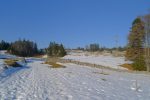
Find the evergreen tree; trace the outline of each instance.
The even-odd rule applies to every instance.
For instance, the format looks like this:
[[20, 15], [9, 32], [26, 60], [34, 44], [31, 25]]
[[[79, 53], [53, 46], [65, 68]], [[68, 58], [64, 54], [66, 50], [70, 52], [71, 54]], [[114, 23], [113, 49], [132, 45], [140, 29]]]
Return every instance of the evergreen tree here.
[[66, 55], [66, 52], [62, 44], [58, 44], [54, 42], [50, 42], [48, 49], [47, 47], [47, 52], [48, 56], [58, 57], [62, 57]]
[[60, 46], [60, 54], [58, 55], [62, 56], [66, 55], [66, 52], [62, 44]]
[[133, 63], [133, 68], [136, 70], [146, 70], [145, 64], [144, 61], [144, 48], [143, 50], [144, 44], [144, 34], [145, 36], [144, 28], [144, 24], [140, 18], [137, 18], [133, 21], [131, 30], [128, 37], [128, 45], [126, 54], [126, 58], [131, 60], [135, 63]]
[[10, 43], [6, 42], [3, 40], [0, 42], [0, 50], [8, 50], [10, 47]]

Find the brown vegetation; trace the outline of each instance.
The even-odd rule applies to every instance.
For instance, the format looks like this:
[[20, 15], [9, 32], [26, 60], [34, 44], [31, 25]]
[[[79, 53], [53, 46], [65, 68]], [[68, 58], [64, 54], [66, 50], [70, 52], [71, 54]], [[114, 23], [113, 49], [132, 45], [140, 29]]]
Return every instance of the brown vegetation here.
[[60, 59], [56, 57], [51, 57], [53, 58], [49, 58], [45, 63], [46, 64], [51, 65], [51, 68], [64, 68], [66, 67], [62, 65], [57, 63], [57, 61]]
[[120, 65], [120, 66], [128, 69], [129, 70], [133, 70], [132, 64], [122, 64], [124, 65]]
[[17, 63], [18, 60], [16, 59], [7, 59], [3, 61], [7, 64], [6, 65], [14, 67], [21, 67], [23, 66]]
[[51, 68], [64, 68], [66, 67], [62, 65], [55, 62], [45, 62], [45, 64], [47, 64], [51, 65]]

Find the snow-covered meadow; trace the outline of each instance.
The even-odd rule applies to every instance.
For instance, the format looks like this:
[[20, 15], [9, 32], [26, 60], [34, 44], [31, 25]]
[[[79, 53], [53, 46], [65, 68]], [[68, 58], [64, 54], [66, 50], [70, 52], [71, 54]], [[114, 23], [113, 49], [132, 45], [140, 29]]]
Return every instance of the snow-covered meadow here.
[[[150, 87], [149, 89], [150, 81], [150, 74], [142, 74], [138, 73], [138, 74], [134, 73], [115, 71], [107, 69], [103, 69], [102, 73], [102, 69], [85, 66], [78, 65], [70, 63], [64, 63], [62, 64], [66, 66], [66, 68], [52, 68], [48, 65], [47, 64], [43, 64], [43, 60], [31, 58], [27, 58], [27, 62], [28, 62], [26, 66], [18, 68], [10, 68], [0, 72], [0, 99], [3, 100], [149, 100], [150, 98]], [[0, 63], [3, 64], [3, 59], [0, 59]], [[136, 86], [136, 80], [137, 82], [137, 89]]]
[[127, 61], [126, 62], [125, 57], [116, 57], [112, 55], [96, 55], [88, 54], [87, 56], [87, 53], [83, 52], [78, 53], [72, 52], [70, 54], [62, 58], [65, 59], [69, 59], [82, 62], [86, 62], [88, 63], [101, 65], [107, 67], [116, 68], [116, 69], [120, 68], [121, 69], [125, 69], [119, 65], [121, 65], [126, 63], [130, 64], [131, 62], [132, 61]]

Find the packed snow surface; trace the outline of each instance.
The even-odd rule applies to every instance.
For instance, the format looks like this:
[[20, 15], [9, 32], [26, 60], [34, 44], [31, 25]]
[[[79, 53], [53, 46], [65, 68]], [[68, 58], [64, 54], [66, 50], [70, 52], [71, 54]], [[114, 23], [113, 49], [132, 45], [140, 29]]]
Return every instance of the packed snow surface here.
[[126, 61], [125, 58], [126, 57], [117, 57], [110, 55], [104, 56], [106, 55], [98, 55], [96, 56], [92, 55], [88, 55], [88, 56], [83, 53], [77, 53], [79, 54], [73, 53], [71, 53], [71, 54], [64, 57], [63, 59], [69, 59], [82, 62], [87, 62], [88, 63], [101, 65], [107, 67], [116, 68], [120, 68], [124, 69], [123, 68], [119, 66], [126, 63], [132, 63], [130, 61]]
[[[33, 60], [33, 59], [29, 61], [26, 67], [15, 68], [11, 68], [1, 73], [0, 74], [0, 96], [1, 100], [149, 100], [150, 96], [150, 87], [149, 89], [150, 81], [150, 75], [146, 74], [136, 74], [124, 72], [120, 72], [107, 70], [102, 71], [106, 74], [101, 74], [101, 69], [94, 68], [85, 66], [81, 66], [73, 64], [63, 64], [67, 67], [65, 68], [59, 68], [54, 69], [49, 66], [45, 64], [40, 64], [44, 61]], [[135, 80], [137, 80], [139, 88], [136, 92], [135, 90], [135, 85], [134, 87]]]

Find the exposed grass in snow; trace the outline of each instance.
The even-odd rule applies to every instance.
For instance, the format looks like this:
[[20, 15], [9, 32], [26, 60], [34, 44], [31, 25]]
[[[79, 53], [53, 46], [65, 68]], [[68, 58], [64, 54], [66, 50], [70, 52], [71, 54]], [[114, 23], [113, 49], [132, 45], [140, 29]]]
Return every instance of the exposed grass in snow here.
[[7, 59], [3, 61], [9, 66], [16, 67], [21, 67], [23, 66], [17, 63], [18, 60], [16, 59]]
[[50, 57], [52, 58], [48, 58], [46, 62], [44, 63], [52, 66], [49, 67], [54, 68], [65, 68], [65, 66], [59, 63], [57, 63], [59, 60], [59, 58], [55, 57]]
[[45, 64], [52, 65], [49, 67], [54, 68], [64, 68], [66, 67], [62, 65], [55, 62], [45, 62]]
[[132, 64], [128, 64], [126, 63], [119, 66], [129, 69], [127, 70], [133, 70]]

